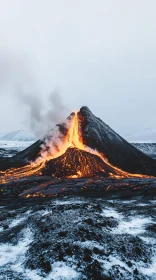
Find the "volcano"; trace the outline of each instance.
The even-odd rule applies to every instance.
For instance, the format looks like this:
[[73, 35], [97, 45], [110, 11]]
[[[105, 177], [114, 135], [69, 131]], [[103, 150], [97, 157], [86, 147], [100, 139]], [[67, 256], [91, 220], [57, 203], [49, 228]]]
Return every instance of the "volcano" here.
[[7, 182], [12, 180], [35, 175], [43, 176], [47, 175], [56, 178], [68, 178], [91, 177], [101, 176], [115, 178], [137, 178], [152, 176], [156, 176], [156, 161], [131, 145], [114, 131], [99, 118], [94, 115], [87, 107], [82, 107], [79, 112], [73, 112], [63, 123], [59, 124], [46, 135], [43, 139], [38, 141], [26, 149], [11, 158], [3, 159], [0, 160], [0, 173], [2, 182]]

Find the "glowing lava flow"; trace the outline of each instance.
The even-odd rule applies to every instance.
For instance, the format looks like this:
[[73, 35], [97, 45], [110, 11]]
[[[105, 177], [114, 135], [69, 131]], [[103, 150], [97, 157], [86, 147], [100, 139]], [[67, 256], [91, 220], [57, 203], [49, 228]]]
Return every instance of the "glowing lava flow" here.
[[[107, 159], [103, 155], [99, 153], [95, 150], [91, 149], [83, 144], [82, 140], [82, 136], [79, 129], [79, 122], [77, 113], [76, 112], [73, 116], [72, 120], [70, 121], [70, 125], [67, 134], [63, 139], [60, 145], [55, 144], [54, 147], [58, 146], [56, 147], [58, 148], [54, 151], [53, 152], [53, 147], [50, 147], [51, 153], [47, 154], [43, 151], [41, 151], [41, 157], [37, 161], [20, 168], [12, 168], [4, 172], [0, 171], [0, 183], [5, 183], [9, 181], [31, 176], [36, 175], [42, 175], [41, 171], [45, 166], [46, 162], [52, 159], [57, 158], [62, 155], [66, 152], [68, 148], [73, 147], [83, 151], [88, 152], [97, 156], [101, 158], [104, 163], [113, 171], [108, 173], [110, 178], [115, 178], [119, 179], [124, 178], [149, 178], [149, 176], [138, 174], [133, 174], [123, 171], [109, 163]], [[83, 167], [82, 171], [78, 169], [75, 173], [70, 176], [70, 178], [74, 178], [85, 177], [86, 173], [81, 172], [86, 169]], [[90, 172], [87, 170], [87, 176]], [[69, 169], [70, 167], [70, 162], [69, 164]], [[86, 167], [89, 168], [89, 165]], [[92, 173], [89, 175], [92, 176]], [[74, 160], [73, 156], [72, 160]], [[70, 159], [71, 160], [71, 156]]]
[[10, 181], [17, 180], [22, 178], [31, 176], [36, 175], [40, 175], [40, 171], [44, 166], [44, 162], [37, 164], [30, 164], [23, 167], [17, 168], [11, 168], [6, 171], [0, 171], [0, 183], [6, 183]]

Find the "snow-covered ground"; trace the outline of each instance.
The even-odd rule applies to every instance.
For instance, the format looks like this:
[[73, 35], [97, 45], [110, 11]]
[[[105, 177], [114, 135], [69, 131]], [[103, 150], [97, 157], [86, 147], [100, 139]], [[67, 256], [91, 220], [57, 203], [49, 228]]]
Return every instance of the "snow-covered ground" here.
[[12, 156], [18, 152], [22, 151], [23, 150], [31, 145], [36, 141], [33, 135], [30, 133], [26, 131], [22, 130], [17, 130], [19, 131], [14, 131], [6, 134], [2, 133], [0, 133], [0, 157], [5, 157]]
[[143, 280], [152, 280], [156, 279], [156, 247], [155, 232], [156, 228], [155, 217], [155, 200], [151, 197], [135, 197], [135, 199], [120, 200], [119, 198], [113, 199], [99, 198], [65, 197], [63, 198], [39, 201], [33, 200], [32, 203], [27, 200], [21, 203], [18, 200], [10, 206], [7, 204], [2, 207], [1, 235], [0, 248], [1, 253], [0, 260], [0, 279], [25, 280], [69, 280], [94, 279]]
[[19, 150], [19, 151], [24, 149], [25, 148], [26, 148], [34, 143], [34, 141], [4, 141], [0, 140], [0, 148], [9, 149], [15, 149]]
[[21, 151], [25, 149], [34, 143], [34, 141], [1, 141], [0, 139], [0, 157], [10, 157]]
[[25, 149], [34, 143], [34, 141], [4, 141], [0, 140], [0, 157], [11, 157], [18, 153], [19, 152]]

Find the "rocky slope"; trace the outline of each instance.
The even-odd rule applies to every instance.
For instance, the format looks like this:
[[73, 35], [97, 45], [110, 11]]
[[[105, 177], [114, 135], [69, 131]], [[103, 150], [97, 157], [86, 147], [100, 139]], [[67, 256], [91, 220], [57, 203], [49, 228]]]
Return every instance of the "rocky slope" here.
[[110, 163], [119, 168], [128, 172], [133, 173], [138, 173], [152, 175], [156, 175], [156, 161], [137, 149], [132, 145], [125, 140], [114, 131], [100, 119], [93, 115], [91, 111], [86, 107], [82, 107], [80, 110], [79, 115], [83, 141], [86, 145], [92, 148], [105, 155]]

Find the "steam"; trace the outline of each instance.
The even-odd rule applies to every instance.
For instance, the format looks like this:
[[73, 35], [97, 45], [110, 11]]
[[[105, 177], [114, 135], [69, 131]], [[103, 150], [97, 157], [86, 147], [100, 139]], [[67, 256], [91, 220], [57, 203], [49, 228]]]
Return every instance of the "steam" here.
[[29, 122], [29, 126], [36, 136], [37, 137], [41, 138], [55, 125], [63, 120], [67, 114], [68, 110], [66, 106], [64, 105], [63, 100], [59, 92], [55, 91], [50, 94], [49, 95], [46, 104], [43, 101], [40, 97], [34, 94], [35, 95], [31, 95], [28, 93], [23, 93], [19, 95], [18, 99], [20, 103], [22, 106], [26, 106], [28, 110], [28, 114], [27, 118]]
[[[0, 97], [3, 98], [1, 105], [4, 100], [5, 96], [10, 96], [12, 101], [16, 100], [19, 106], [18, 105], [17, 109], [23, 112], [19, 112], [21, 121], [24, 117], [24, 122], [25, 126], [29, 128], [37, 138], [41, 138], [54, 126], [61, 121], [67, 116], [69, 112], [66, 107], [60, 93], [56, 90], [51, 93], [47, 97], [46, 93], [46, 100], [44, 100], [43, 95], [39, 90], [38, 81], [35, 77], [34, 65], [33, 65], [31, 57], [28, 57], [23, 54], [19, 53], [15, 53], [8, 50], [4, 50], [0, 49]], [[13, 104], [12, 106], [17, 106]]]
[[68, 137], [66, 137], [68, 133], [71, 126], [72, 120], [73, 122], [74, 113], [73, 113], [63, 122], [49, 131], [48, 135], [44, 138], [43, 144], [41, 146], [42, 150], [41, 151], [41, 156], [37, 159], [37, 163], [43, 160], [43, 159], [54, 158], [57, 156], [57, 157], [61, 155], [66, 151], [69, 146], [69, 141]]

